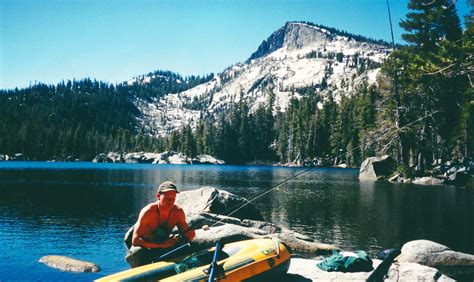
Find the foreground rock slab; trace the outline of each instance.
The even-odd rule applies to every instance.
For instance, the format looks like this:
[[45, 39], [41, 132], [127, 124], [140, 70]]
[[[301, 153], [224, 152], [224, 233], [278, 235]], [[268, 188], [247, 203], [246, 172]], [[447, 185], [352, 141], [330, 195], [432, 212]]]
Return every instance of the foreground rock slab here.
[[447, 247], [438, 243], [427, 240], [414, 240], [416, 241], [411, 241], [404, 244], [401, 250], [401, 255], [396, 259], [400, 262], [412, 262], [438, 269], [442, 273], [454, 278], [465, 279], [474, 279], [474, 255], [472, 255], [454, 251]]
[[64, 256], [54, 255], [50, 255], [40, 258], [39, 262], [43, 263], [50, 267], [58, 269], [65, 271], [76, 272], [98, 272], [101, 270], [100, 267], [93, 263], [78, 260]]
[[[290, 281], [294, 282], [313, 281], [365, 281], [371, 272], [344, 273], [342, 272], [327, 272], [320, 269], [316, 266], [321, 260], [306, 259], [300, 258], [292, 258], [290, 263], [290, 267], [286, 275], [277, 281]], [[377, 261], [373, 266], [376, 267], [381, 261]]]
[[[302, 282], [311, 281], [366, 281], [372, 272], [358, 272], [354, 273], [332, 272], [327, 272], [320, 269], [315, 265], [321, 262], [321, 260], [306, 259], [298, 258], [292, 258], [291, 260], [290, 267], [287, 274], [276, 280], [277, 281]], [[437, 269], [425, 266], [415, 263], [399, 263], [395, 262], [390, 268], [384, 281], [456, 281], [440, 273]], [[373, 264], [374, 270], [382, 261], [373, 258]]]
[[430, 267], [414, 263], [404, 262], [406, 263], [399, 262], [395, 262], [390, 268], [384, 281], [394, 281], [392, 282], [404, 281], [457, 281], [447, 276], [442, 274], [435, 268]]

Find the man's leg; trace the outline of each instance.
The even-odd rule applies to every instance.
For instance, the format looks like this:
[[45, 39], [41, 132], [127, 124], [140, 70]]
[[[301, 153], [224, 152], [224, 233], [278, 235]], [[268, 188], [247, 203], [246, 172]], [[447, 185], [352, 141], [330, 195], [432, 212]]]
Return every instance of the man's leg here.
[[126, 257], [125, 256], [126, 261], [130, 264], [131, 268], [133, 268], [144, 265], [149, 264], [153, 261], [153, 258], [149, 249], [137, 246], [132, 246], [128, 251]]
[[145, 248], [138, 246], [132, 246], [128, 251], [125, 258], [132, 268], [149, 264], [155, 262], [157, 262], [159, 257], [167, 252], [172, 249], [151, 249]]

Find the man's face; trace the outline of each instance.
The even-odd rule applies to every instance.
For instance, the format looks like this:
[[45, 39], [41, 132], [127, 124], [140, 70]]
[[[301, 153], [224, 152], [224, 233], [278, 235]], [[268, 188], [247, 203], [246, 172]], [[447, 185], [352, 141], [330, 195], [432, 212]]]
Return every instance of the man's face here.
[[174, 191], [165, 191], [167, 192], [158, 193], [157, 196], [159, 204], [160, 207], [169, 208], [171, 208], [174, 204], [176, 198], [176, 194], [178, 194]]

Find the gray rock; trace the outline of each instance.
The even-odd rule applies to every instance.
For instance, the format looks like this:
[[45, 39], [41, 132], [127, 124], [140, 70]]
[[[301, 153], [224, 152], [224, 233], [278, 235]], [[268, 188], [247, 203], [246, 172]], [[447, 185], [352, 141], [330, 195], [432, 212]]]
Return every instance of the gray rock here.
[[175, 151], [166, 151], [161, 153], [160, 153], [156, 159], [155, 159], [154, 163], [163, 164], [168, 164], [170, 163], [169, 158], [171, 156], [177, 155]]
[[437, 175], [444, 174], [446, 172], [447, 168], [444, 164], [440, 164], [442, 165], [435, 166], [432, 171], [434, 175], [435, 174]]
[[412, 183], [412, 179], [400, 177], [402, 178], [398, 179], [398, 182], [401, 183], [408, 184]]
[[162, 154], [160, 153], [144, 152], [142, 155], [142, 159], [144, 163], [155, 163], [156, 160], [161, 158]]
[[393, 182], [399, 182], [402, 177], [403, 176], [399, 173], [396, 173], [396, 174], [389, 178], [388, 181]]
[[392, 281], [396, 282], [401, 281], [447, 281], [456, 281], [442, 274], [436, 269], [431, 267], [420, 265], [421, 264], [406, 262], [404, 263], [394, 262], [390, 268], [384, 281]]
[[460, 168], [458, 166], [454, 166], [450, 168], [446, 171], [446, 173], [447, 175], [451, 174], [459, 170]]
[[187, 157], [179, 153], [176, 154], [168, 157], [168, 163], [173, 164], [189, 164], [190, 162]]
[[107, 155], [108, 158], [114, 163], [122, 163], [124, 162], [123, 158], [123, 154], [122, 153], [114, 152], [109, 152]]
[[131, 164], [138, 163], [145, 163], [146, 161], [145, 162], [144, 152], [131, 152], [133, 153], [128, 153], [124, 155], [124, 162], [127, 163]]
[[470, 277], [470, 279], [474, 279], [474, 255], [467, 254], [453, 251], [446, 246], [427, 240], [417, 240], [405, 243], [401, 250], [401, 255], [396, 259], [400, 262], [413, 262], [427, 266], [434, 267], [444, 274], [451, 277]]
[[228, 214], [239, 207], [241, 207], [238, 211], [232, 214], [233, 217], [241, 219], [264, 220], [259, 210], [251, 203], [246, 199], [225, 191], [216, 189], [211, 187], [205, 187], [199, 189], [188, 191], [184, 191], [178, 194], [176, 201], [177, 204], [182, 207], [186, 215], [199, 214], [203, 212], [208, 212], [216, 214]]
[[92, 162], [97, 163], [109, 163], [114, 162], [109, 158], [108, 158], [106, 154], [102, 153], [98, 155], [92, 160]]
[[196, 229], [196, 236], [193, 241], [193, 245], [199, 246], [199, 249], [207, 248], [215, 245], [215, 243], [219, 241], [223, 244], [244, 240], [251, 239], [262, 238], [269, 234], [264, 231], [254, 228], [248, 227], [227, 223], [227, 224], [216, 226], [211, 227], [207, 230], [201, 229]]
[[463, 168], [449, 175], [448, 178], [450, 182], [456, 185], [462, 186], [466, 185], [469, 181], [471, 177], [471, 175], [467, 172], [466, 168]]
[[376, 180], [388, 177], [393, 170], [394, 162], [392, 158], [388, 155], [385, 155], [381, 157], [372, 157], [368, 158], [364, 161], [360, 167], [359, 174], [359, 179], [363, 179]]
[[98, 272], [102, 269], [94, 263], [82, 261], [67, 257], [63, 256], [55, 255], [49, 255], [41, 258], [39, 262], [43, 263], [50, 267], [58, 269], [65, 271], [76, 272]]
[[[304, 235], [282, 227], [267, 222], [251, 220], [242, 220], [235, 218], [206, 213], [192, 216], [187, 219], [190, 226], [196, 229], [196, 237], [192, 242], [201, 248], [212, 247], [218, 240], [227, 243], [247, 239], [267, 237], [277, 237], [294, 251], [310, 254], [327, 254], [339, 248], [332, 245], [314, 242], [314, 240]], [[201, 228], [206, 225], [210, 226], [209, 230], [205, 230]]]
[[413, 184], [428, 185], [443, 185], [444, 183], [444, 181], [435, 177], [429, 176], [426, 177], [416, 178], [412, 181]]
[[20, 153], [16, 153], [15, 155], [14, 153], [14, 160], [19, 161], [24, 161], [28, 160], [24, 154]]
[[8, 155], [4, 154], [0, 154], [0, 161], [8, 161], [12, 158]]
[[193, 163], [198, 164], [224, 164], [226, 163], [222, 160], [217, 159], [212, 156], [208, 155], [198, 155], [194, 160], [193, 158]]

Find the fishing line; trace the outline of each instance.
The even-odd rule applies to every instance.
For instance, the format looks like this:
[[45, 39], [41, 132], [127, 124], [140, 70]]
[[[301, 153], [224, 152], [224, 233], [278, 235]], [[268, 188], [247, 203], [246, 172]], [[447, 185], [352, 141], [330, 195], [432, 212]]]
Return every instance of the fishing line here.
[[[439, 110], [428, 114], [399, 128], [395, 128], [391, 130], [389, 130], [373, 140], [360, 145], [346, 152], [329, 159], [331, 161], [335, 160], [363, 147], [363, 146], [367, 146], [372, 144], [378, 141], [384, 137], [389, 136], [389, 134], [394, 134], [421, 121], [427, 118], [432, 116], [441, 111]], [[235, 208], [235, 206], [228, 209], [221, 213], [221, 214], [229, 217], [234, 214], [241, 209], [246, 206], [267, 194], [275, 190], [282, 185], [312, 170], [318, 167], [311, 167], [290, 177], [284, 180], [267, 190], [263, 192], [252, 198], [245, 203], [239, 206], [231, 212], [227, 214], [224, 213]], [[209, 227], [212, 227], [222, 222], [225, 219], [220, 219]]]

